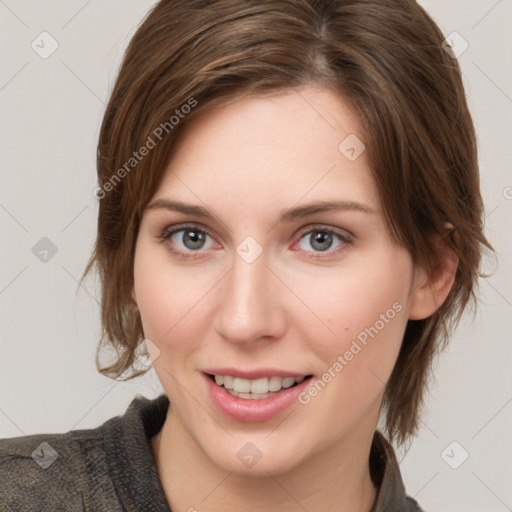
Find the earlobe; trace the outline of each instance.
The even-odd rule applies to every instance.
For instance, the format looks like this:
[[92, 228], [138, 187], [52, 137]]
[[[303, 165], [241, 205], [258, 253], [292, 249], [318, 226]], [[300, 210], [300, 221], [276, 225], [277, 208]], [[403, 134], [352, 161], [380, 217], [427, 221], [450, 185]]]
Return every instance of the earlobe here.
[[138, 306], [136, 298], [135, 290], [134, 286], [132, 286], [131, 291], [131, 297], [133, 302], [136, 307]]
[[418, 268], [415, 273], [414, 286], [411, 293], [409, 308], [409, 319], [414, 320], [419, 320], [427, 318], [437, 311], [447, 298], [455, 281], [455, 277], [458, 264], [458, 258], [453, 251], [443, 244], [435, 264], [429, 273], [423, 268]]

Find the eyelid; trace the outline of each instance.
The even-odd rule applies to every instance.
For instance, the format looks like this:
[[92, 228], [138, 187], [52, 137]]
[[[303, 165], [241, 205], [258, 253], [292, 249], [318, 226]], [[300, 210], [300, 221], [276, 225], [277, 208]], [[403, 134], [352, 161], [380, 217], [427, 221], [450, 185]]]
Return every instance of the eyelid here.
[[319, 231], [325, 230], [327, 231], [331, 231], [335, 234], [343, 238], [349, 239], [353, 239], [355, 237], [352, 232], [344, 228], [339, 228], [331, 225], [325, 224], [320, 224], [311, 224], [306, 228], [300, 232], [300, 238], [312, 231], [318, 230]]
[[170, 236], [176, 232], [185, 229], [190, 229], [204, 232], [212, 239], [216, 240], [216, 237], [211, 233], [210, 229], [200, 223], [192, 221], [193, 222], [187, 222], [175, 224], [168, 225], [168, 226], [160, 230], [160, 235], [157, 235], [157, 238], [165, 241], [164, 238]]
[[[324, 229], [327, 230], [332, 230], [336, 235], [345, 236], [340, 232], [345, 232], [349, 236], [346, 238], [354, 238], [354, 234], [346, 228], [338, 228], [327, 224], [315, 223], [307, 225], [308, 226], [299, 230], [301, 237], [310, 232], [316, 229], [320, 230]], [[212, 238], [215, 238], [210, 232], [208, 228], [199, 223], [191, 222], [193, 223], [186, 223], [169, 226], [163, 229], [159, 238], [182, 229], [195, 229], [200, 228], [197, 230], [203, 231]]]

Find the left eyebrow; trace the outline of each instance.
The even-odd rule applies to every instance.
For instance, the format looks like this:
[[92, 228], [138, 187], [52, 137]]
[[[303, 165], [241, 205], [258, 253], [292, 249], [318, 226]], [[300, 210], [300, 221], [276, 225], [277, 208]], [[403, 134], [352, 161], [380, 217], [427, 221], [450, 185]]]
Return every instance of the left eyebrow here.
[[327, 201], [321, 201], [309, 203], [301, 206], [295, 207], [281, 211], [277, 222], [290, 222], [294, 220], [333, 210], [348, 210], [360, 212], [368, 214], [376, 214], [377, 212], [369, 206], [358, 202], [350, 201]]
[[[326, 200], [314, 202], [280, 211], [277, 222], [291, 222], [297, 219], [304, 218], [316, 214], [336, 210], [346, 210], [359, 212], [367, 214], [376, 214], [377, 212], [369, 206], [358, 202], [338, 200], [333, 201]], [[147, 209], [149, 210], [162, 208], [187, 214], [206, 219], [214, 219], [222, 223], [219, 217], [203, 206], [188, 204], [178, 201], [166, 199], [158, 199], [148, 204]]]

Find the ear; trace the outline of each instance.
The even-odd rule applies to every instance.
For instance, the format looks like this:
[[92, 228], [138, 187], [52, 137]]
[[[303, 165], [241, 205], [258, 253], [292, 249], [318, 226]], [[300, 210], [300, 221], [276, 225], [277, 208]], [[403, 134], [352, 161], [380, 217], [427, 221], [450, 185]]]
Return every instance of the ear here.
[[136, 298], [135, 289], [134, 284], [131, 289], [131, 297], [133, 301], [135, 306], [138, 307], [137, 301]]
[[[414, 320], [419, 320], [427, 318], [433, 314], [445, 301], [454, 283], [457, 268], [459, 260], [453, 251], [441, 239], [436, 244], [438, 248], [436, 260], [432, 268], [429, 272], [424, 267], [417, 267], [415, 271], [409, 305], [409, 319]], [[446, 225], [448, 229], [453, 230], [453, 225]]]

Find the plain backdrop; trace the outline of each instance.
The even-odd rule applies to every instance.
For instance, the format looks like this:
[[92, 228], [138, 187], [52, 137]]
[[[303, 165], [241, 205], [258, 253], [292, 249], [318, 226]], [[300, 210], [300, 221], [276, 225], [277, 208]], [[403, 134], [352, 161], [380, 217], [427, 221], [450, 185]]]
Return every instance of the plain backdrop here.
[[[137, 393], [153, 398], [163, 391], [153, 371], [137, 381], [122, 383], [105, 378], [95, 371], [94, 354], [99, 334], [98, 290], [91, 281], [77, 291], [77, 283], [94, 243], [98, 203], [93, 194], [96, 185], [95, 160], [97, 139], [104, 108], [124, 51], [139, 22], [155, 2], [147, 0], [56, 0], [50, 1], [0, 0], [0, 42], [2, 48], [0, 78], [0, 157], [1, 179], [0, 204], [1, 247], [0, 276], [1, 330], [0, 361], [0, 438], [95, 427], [124, 410]], [[512, 310], [510, 219], [512, 211], [511, 151], [512, 133], [512, 2], [508, 0], [425, 0], [421, 2], [453, 44], [466, 50], [458, 56], [478, 135], [482, 190], [486, 206], [486, 233], [497, 251], [497, 258], [484, 261], [484, 269], [493, 275], [480, 283], [480, 308], [474, 320], [466, 317], [436, 366], [436, 379], [429, 396], [421, 430], [408, 452], [398, 452], [406, 489], [429, 512], [497, 512], [512, 510], [512, 404], [510, 331]], [[45, 52], [58, 43], [56, 51], [44, 59], [31, 45], [45, 36]], [[36, 256], [40, 246], [49, 250], [46, 263]]]

